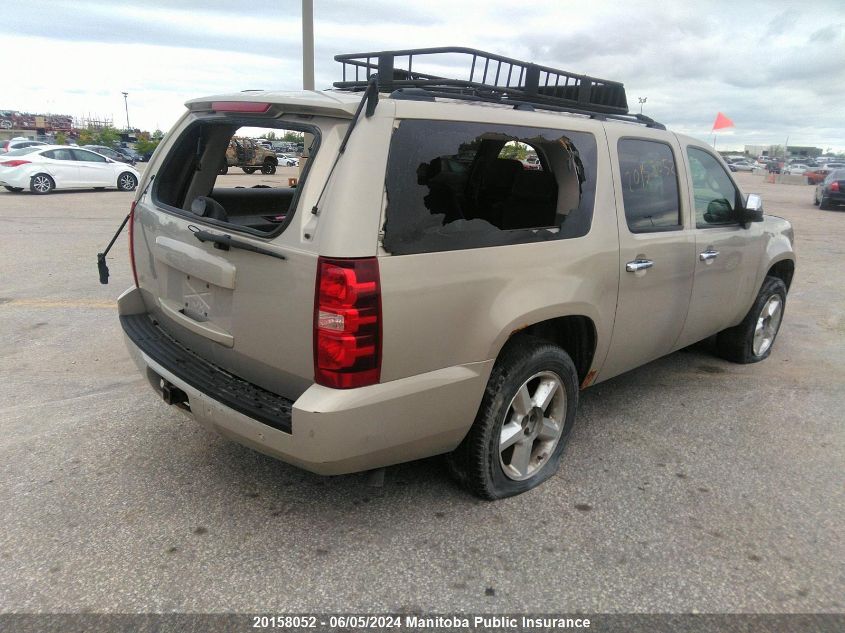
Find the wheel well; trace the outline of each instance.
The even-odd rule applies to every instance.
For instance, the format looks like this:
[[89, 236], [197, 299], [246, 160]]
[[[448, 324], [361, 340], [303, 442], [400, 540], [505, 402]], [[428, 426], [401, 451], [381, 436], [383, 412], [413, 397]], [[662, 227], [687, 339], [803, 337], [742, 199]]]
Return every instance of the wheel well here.
[[783, 260], [778, 262], [771, 267], [767, 273], [767, 276], [772, 276], [781, 279], [789, 290], [794, 273], [795, 263], [791, 260]]
[[263, 162], [266, 163], [270, 163], [276, 165], [278, 164], [278, 160], [276, 157], [266, 156]]
[[596, 348], [596, 330], [593, 321], [585, 316], [571, 315], [547, 320], [533, 324], [512, 334], [511, 338], [522, 333], [546, 340], [564, 349], [571, 358], [577, 370], [580, 382], [584, 381], [591, 367]]

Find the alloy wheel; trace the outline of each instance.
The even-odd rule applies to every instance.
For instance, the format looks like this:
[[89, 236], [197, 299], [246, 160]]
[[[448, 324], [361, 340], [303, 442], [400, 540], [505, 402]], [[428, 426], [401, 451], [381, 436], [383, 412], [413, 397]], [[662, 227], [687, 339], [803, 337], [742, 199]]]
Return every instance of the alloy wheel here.
[[564, 426], [566, 410], [566, 392], [560, 376], [552, 372], [546, 371], [533, 375], [521, 385], [506, 411], [499, 437], [499, 461], [504, 474], [510, 479], [520, 481], [534, 476], [548, 461], [561, 437]]
[[779, 294], [772, 294], [764, 304], [762, 309], [758, 317], [754, 333], [752, 350], [755, 356], [760, 356], [766, 353], [771, 346], [778, 331], [783, 313], [783, 301]]

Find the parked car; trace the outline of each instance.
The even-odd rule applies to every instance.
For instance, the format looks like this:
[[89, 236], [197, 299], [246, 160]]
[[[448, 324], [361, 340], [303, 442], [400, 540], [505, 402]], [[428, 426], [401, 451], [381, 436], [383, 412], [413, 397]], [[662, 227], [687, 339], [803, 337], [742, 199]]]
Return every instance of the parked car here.
[[807, 170], [804, 174], [807, 179], [808, 184], [814, 185], [822, 182], [831, 170], [824, 168], [817, 167]]
[[136, 161], [123, 153], [117, 150], [101, 145], [84, 145], [83, 148], [100, 154], [114, 161], [134, 165]]
[[299, 158], [280, 152], [276, 152], [276, 155], [279, 161], [279, 163], [285, 166], [292, 167], [299, 166]]
[[522, 160], [523, 168], [527, 170], [541, 170], [542, 168], [539, 158], [536, 156], [527, 156], [525, 160]]
[[227, 174], [229, 167], [238, 166], [247, 174], [252, 174], [259, 170], [264, 174], [275, 174], [279, 159], [273, 151], [257, 143], [253, 139], [233, 137], [230, 141], [225, 152], [225, 161], [218, 174]]
[[802, 175], [809, 170], [808, 169], [807, 165], [799, 163], [795, 163], [786, 166], [783, 171], [784, 174], [793, 175]]
[[22, 149], [27, 147], [40, 146], [46, 145], [47, 144], [39, 141], [29, 140], [13, 139], [0, 142], [0, 154], [7, 153], [17, 149]]
[[58, 189], [89, 188], [116, 188], [123, 191], [133, 191], [137, 186], [140, 175], [134, 168], [85, 149], [54, 145], [39, 145], [16, 150], [0, 155], [0, 183], [7, 191], [18, 192], [28, 188], [33, 194], [46, 194]]
[[814, 203], [822, 209], [830, 209], [837, 205], [845, 204], [845, 168], [835, 170], [830, 172], [821, 183], [816, 186], [814, 198]]
[[116, 148], [115, 147], [115, 151], [123, 156], [127, 159], [134, 165], [135, 163], [143, 160], [143, 156], [139, 153], [133, 148], [121, 146]]
[[751, 172], [755, 170], [755, 166], [746, 160], [737, 160], [727, 164], [731, 172], [736, 172], [740, 171], [745, 172]]
[[[449, 99], [423, 92], [444, 90], [434, 77], [415, 95], [396, 94], [391, 83], [347, 82], [334, 91], [242, 93], [193, 100], [142, 179], [129, 224], [134, 285], [119, 297], [118, 310], [129, 353], [158, 395], [224, 436], [314, 472], [338, 475], [446, 453], [451, 473], [474, 494], [490, 499], [522, 493], [554, 475], [575, 420], [579, 391], [715, 334], [718, 355], [741, 364], [767, 359], [778, 333], [795, 264], [792, 228], [787, 220], [763, 214], [761, 197], [743, 193], [718, 155], [703, 141], [671, 132], [647, 118], [628, 114], [622, 84], [599, 94], [600, 103], [548, 95], [530, 107], [515, 109], [513, 100], [537, 90], [538, 75], [527, 72], [526, 91], [475, 107], [448, 81]], [[185, 168], [218, 160], [220, 148], [248, 115], [250, 126], [295, 130], [322, 138], [298, 187], [222, 188], [215, 169]], [[525, 170], [520, 161], [499, 156], [510, 140], [525, 144], [541, 159], [541, 170]], [[450, 49], [477, 67], [502, 59], [524, 71], [529, 64], [478, 51]], [[365, 53], [360, 62], [399, 69], [400, 52]], [[609, 82], [546, 68], [554, 85], [580, 81]], [[414, 64], [425, 63], [426, 50], [412, 51]]]

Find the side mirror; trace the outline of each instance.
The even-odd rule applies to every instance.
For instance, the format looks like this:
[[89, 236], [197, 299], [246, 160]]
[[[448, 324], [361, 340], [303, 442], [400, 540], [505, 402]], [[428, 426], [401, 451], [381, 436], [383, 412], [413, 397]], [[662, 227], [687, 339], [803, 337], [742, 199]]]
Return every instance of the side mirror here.
[[763, 221], [763, 208], [762, 197], [758, 194], [752, 194], [747, 195], [744, 207], [743, 209], [738, 210], [738, 221], [744, 224], [752, 222], [759, 222]]

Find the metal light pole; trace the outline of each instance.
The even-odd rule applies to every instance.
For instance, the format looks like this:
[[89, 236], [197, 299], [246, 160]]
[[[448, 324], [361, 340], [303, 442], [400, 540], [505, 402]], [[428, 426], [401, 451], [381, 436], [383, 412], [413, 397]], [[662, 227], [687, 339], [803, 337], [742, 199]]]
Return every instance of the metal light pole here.
[[643, 112], [643, 104], [647, 102], [647, 97], [638, 97], [638, 101], [640, 105], [640, 114], [644, 113]]
[[315, 90], [314, 67], [314, 39], [313, 16], [313, 0], [302, 0], [302, 29], [303, 51], [303, 88], [306, 90]]
[[122, 94], [124, 98], [125, 103], [126, 119], [126, 128], [128, 132], [131, 128], [130, 127], [128, 112], [128, 92], [122, 92]]
[[[303, 90], [315, 90], [314, 65], [314, 38], [313, 15], [313, 0], [302, 0], [302, 31], [303, 53]], [[302, 155], [299, 164], [299, 172], [301, 176], [309, 157], [309, 153], [308, 149], [312, 141], [312, 135], [307, 133], [303, 135], [304, 146]]]

